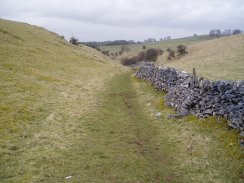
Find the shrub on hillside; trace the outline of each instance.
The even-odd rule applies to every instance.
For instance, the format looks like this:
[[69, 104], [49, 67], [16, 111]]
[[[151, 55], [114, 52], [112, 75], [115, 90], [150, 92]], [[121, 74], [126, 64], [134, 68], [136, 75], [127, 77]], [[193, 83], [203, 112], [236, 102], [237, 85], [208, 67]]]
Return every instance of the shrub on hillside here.
[[146, 46], [144, 45], [143, 44], [142, 49], [146, 49]]
[[187, 54], [188, 52], [186, 50], [186, 46], [184, 45], [178, 45], [177, 48], [177, 52], [179, 56], [183, 56]]
[[151, 48], [147, 50], [145, 54], [145, 60], [148, 61], [156, 61], [156, 60], [158, 56], [158, 51], [156, 49], [152, 48]]
[[107, 51], [103, 50], [102, 53], [105, 55], [110, 56], [110, 54], [108, 50]]
[[150, 48], [152, 49], [147, 49], [149, 50], [139, 52], [138, 55], [134, 56], [135, 57], [123, 58], [121, 59], [121, 63], [124, 65], [130, 65], [138, 63], [136, 62], [147, 61], [152, 61], [152, 62], [156, 61], [158, 55], [164, 54], [163, 53], [163, 51], [159, 49], [158, 49]]
[[136, 59], [138, 62], [146, 60], [145, 59], [145, 54], [146, 56], [145, 52], [141, 51], [141, 53], [140, 51], [136, 57]]
[[163, 54], [163, 50], [159, 49], [157, 49], [158, 55], [162, 55]]
[[78, 45], [78, 39], [73, 36], [70, 38], [70, 43], [74, 45]]
[[171, 59], [175, 58], [175, 51], [171, 49], [167, 52], [169, 52], [168, 55], [168, 60], [173, 60]]
[[120, 64], [127, 66], [128, 65], [132, 65], [137, 63], [138, 62], [136, 58], [137, 57], [124, 57], [126, 58], [122, 58], [120, 62], [122, 63]]

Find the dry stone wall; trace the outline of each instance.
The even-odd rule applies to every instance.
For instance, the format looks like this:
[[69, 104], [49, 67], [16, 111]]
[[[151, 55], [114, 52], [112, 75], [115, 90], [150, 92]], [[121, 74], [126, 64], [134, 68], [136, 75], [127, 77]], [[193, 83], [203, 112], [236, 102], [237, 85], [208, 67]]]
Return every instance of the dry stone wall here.
[[229, 125], [233, 128], [239, 129], [244, 132], [244, 81], [228, 81], [222, 80], [216, 81], [212, 81], [199, 77], [197, 77], [191, 74], [171, 68], [161, 67], [157, 67], [152, 63], [144, 62], [146, 63], [142, 63], [136, 74], [136, 77], [143, 80], [150, 81], [154, 87], [158, 90], [162, 90], [167, 91], [165, 98], [167, 105], [174, 107], [178, 110], [181, 115], [193, 114], [202, 117], [212, 115], [218, 115], [223, 116], [228, 119]]

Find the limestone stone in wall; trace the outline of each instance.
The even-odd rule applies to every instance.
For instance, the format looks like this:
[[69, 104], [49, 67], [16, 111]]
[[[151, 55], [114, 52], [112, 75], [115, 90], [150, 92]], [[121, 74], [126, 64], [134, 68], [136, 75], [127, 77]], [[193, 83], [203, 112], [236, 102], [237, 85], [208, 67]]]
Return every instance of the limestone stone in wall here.
[[212, 81], [197, 77], [192, 75], [185, 72], [179, 71], [173, 68], [159, 68], [150, 63], [143, 63], [136, 74], [136, 77], [144, 80], [151, 81], [153, 86], [158, 90], [163, 90], [168, 92], [166, 96], [165, 95], [166, 104], [176, 108], [181, 114], [192, 114], [196, 115], [200, 117], [211, 115], [218, 115], [226, 117], [229, 121], [229, 125], [234, 128], [237, 128], [243, 131], [244, 129], [244, 81]]
[[140, 67], [137, 72], [136, 75], [136, 77], [146, 81], [152, 81], [152, 78], [154, 78], [154, 75], [157, 69], [154, 65], [153, 63], [149, 62], [145, 62], [144, 64], [143, 62], [143, 67]]

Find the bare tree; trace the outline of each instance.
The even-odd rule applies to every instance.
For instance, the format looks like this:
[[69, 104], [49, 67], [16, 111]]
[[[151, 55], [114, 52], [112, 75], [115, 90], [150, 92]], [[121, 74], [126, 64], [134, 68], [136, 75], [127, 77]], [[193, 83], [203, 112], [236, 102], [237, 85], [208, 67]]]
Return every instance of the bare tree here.
[[238, 29], [234, 29], [236, 30], [233, 30], [233, 35], [240, 34], [241, 32], [242, 31]]

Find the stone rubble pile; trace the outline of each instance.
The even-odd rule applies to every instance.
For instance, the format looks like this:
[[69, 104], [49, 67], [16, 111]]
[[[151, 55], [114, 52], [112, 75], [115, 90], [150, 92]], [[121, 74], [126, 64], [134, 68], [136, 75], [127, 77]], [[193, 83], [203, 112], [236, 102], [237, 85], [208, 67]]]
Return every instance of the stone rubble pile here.
[[167, 95], [165, 96], [166, 104], [170, 106], [175, 107], [180, 113], [184, 115], [191, 114], [201, 117], [212, 115], [219, 115], [224, 117], [229, 120], [229, 125], [233, 128], [239, 129], [244, 132], [244, 81], [226, 81], [222, 80], [218, 81], [211, 81], [206, 79], [200, 78], [188, 73], [171, 68], [157, 67], [152, 63], [144, 62], [146, 63], [142, 63], [136, 74], [136, 77], [143, 80], [150, 81], [154, 87], [158, 90], [162, 90], [167, 91]]

